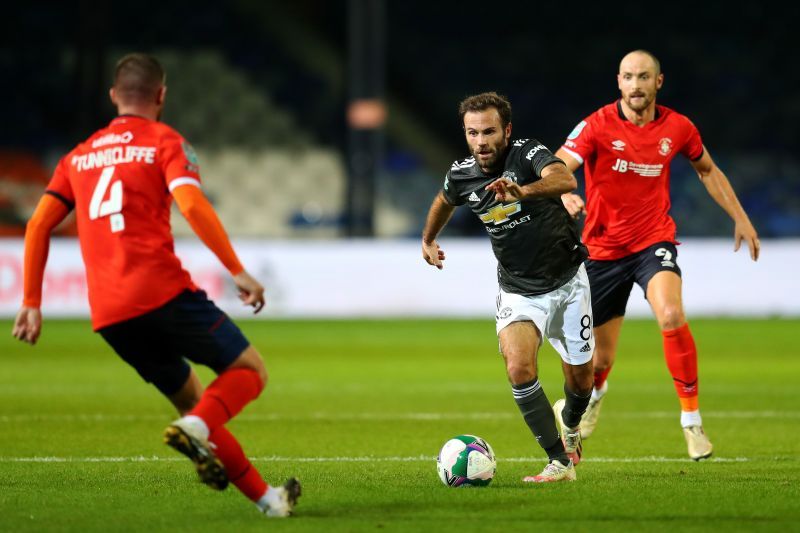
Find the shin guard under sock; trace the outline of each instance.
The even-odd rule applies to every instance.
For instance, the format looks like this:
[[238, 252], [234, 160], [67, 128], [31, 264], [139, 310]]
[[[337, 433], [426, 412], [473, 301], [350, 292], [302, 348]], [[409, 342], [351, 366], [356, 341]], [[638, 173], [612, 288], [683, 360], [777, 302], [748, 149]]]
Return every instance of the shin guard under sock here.
[[198, 403], [188, 414], [200, 417], [206, 424], [211, 432], [223, 425], [242, 410], [248, 403], [257, 398], [263, 388], [263, 383], [258, 373], [254, 370], [247, 368], [232, 368], [221, 373], [209, 386], [203, 393]]
[[697, 409], [698, 387], [697, 352], [693, 337], [687, 323], [676, 329], [662, 331], [664, 351], [667, 366], [673, 378], [675, 388], [681, 402], [683, 410], [692, 411]]
[[515, 400], [526, 423], [539, 444], [546, 452], [550, 460], [557, 459], [565, 466], [569, 461], [567, 456], [557, 428], [554, 413], [537, 378], [532, 381], [517, 385], [512, 385], [512, 390]]

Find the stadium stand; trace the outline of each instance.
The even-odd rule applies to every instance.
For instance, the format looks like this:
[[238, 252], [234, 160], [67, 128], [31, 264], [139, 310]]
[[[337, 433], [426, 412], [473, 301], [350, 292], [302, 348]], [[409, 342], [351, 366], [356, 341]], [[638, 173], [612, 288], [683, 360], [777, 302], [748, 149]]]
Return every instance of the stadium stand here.
[[[164, 119], [185, 134], [199, 151], [208, 188], [232, 234], [269, 237], [341, 236], [345, 205], [347, 133], [344, 120], [347, 97], [347, 17], [341, 3], [305, 1], [286, 3], [241, 2], [187, 10], [176, 4], [163, 4], [160, 17], [110, 4], [101, 9], [53, 4], [47, 11], [9, 7], [19, 37], [35, 33], [49, 36], [32, 48], [23, 38], [0, 53], [0, 66], [12, 82], [0, 87], [0, 97], [15, 104], [6, 107], [5, 123], [15, 127], [0, 129], [0, 149], [34, 153], [49, 172], [59, 155], [110, 117], [112, 107], [101, 105], [108, 83], [110, 62], [122, 52], [138, 49], [158, 54], [169, 70], [169, 100]], [[620, 54], [633, 43], [654, 49], [661, 59], [668, 80], [659, 101], [693, 117], [719, 164], [726, 170], [763, 238], [800, 235], [800, 160], [797, 156], [799, 111], [793, 91], [766, 87], [763, 73], [782, 71], [785, 60], [798, 47], [790, 17], [774, 18], [767, 39], [757, 21], [765, 8], [751, 2], [733, 17], [704, 5], [696, 5], [694, 21], [721, 18], [717, 33], [709, 34], [680, 15], [665, 13], [655, 34], [647, 25], [620, 30], [601, 7], [586, 6], [575, 15], [580, 21], [607, 20], [609, 24], [590, 36], [578, 31], [564, 41], [560, 30], [544, 26], [530, 32], [531, 19], [557, 18], [560, 5], [519, 6], [519, 14], [502, 25], [487, 25], [484, 40], [516, 53], [501, 53], [491, 46], [471, 57], [465, 37], [441, 30], [452, 26], [453, 8], [446, 4], [427, 3], [423, 18], [413, 2], [387, 4], [386, 94], [389, 113], [384, 164], [376, 184], [375, 234], [382, 237], [417, 236], [427, 206], [450, 162], [465, 155], [455, 112], [456, 103], [467, 94], [492, 89], [508, 95], [514, 104], [516, 135], [534, 135], [555, 148], [576, 121], [616, 96], [612, 73]], [[727, 236], [731, 231], [725, 215], [709, 198], [687, 165], [673, 169], [673, 202], [681, 236]], [[472, 218], [456, 216], [447, 229], [449, 235], [478, 235], [486, 233]], [[304, 184], [306, 200], [284, 193], [282, 201], [260, 189], [277, 186], [294, 190]], [[109, 29], [123, 15], [130, 24]], [[288, 177], [267, 176], [261, 172], [289, 172]], [[783, 86], [790, 88], [797, 75], [792, 71]], [[465, 13], [477, 5], [467, 2], [460, 9]]]

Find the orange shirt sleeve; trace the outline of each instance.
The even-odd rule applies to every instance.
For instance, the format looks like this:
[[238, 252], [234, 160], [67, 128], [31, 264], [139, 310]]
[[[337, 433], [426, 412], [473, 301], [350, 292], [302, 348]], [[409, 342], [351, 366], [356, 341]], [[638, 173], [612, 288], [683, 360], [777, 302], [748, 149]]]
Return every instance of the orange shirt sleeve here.
[[66, 217], [70, 210], [63, 198], [50, 193], [42, 197], [26, 227], [24, 251], [23, 306], [39, 308], [41, 304], [42, 289], [44, 272], [49, 250], [50, 234], [55, 227]]
[[172, 194], [180, 211], [189, 223], [193, 230], [204, 243], [219, 259], [233, 276], [245, 271], [233, 248], [222, 224], [212, 206], [199, 187], [189, 184], [185, 184], [172, 189]]
[[160, 161], [166, 185], [171, 193], [176, 187], [186, 184], [200, 185], [200, 179], [198, 158], [192, 146], [181, 136], [176, 132], [171, 130], [166, 134], [159, 141]]

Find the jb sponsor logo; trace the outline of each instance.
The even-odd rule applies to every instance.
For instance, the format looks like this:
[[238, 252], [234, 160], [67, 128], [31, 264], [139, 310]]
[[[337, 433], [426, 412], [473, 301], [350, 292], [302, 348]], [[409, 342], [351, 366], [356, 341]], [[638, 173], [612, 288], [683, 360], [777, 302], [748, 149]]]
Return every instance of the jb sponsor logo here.
[[663, 164], [646, 164], [633, 162], [618, 158], [610, 169], [620, 173], [625, 173], [629, 171], [633, 172], [644, 177], [657, 177], [661, 175], [663, 168]]

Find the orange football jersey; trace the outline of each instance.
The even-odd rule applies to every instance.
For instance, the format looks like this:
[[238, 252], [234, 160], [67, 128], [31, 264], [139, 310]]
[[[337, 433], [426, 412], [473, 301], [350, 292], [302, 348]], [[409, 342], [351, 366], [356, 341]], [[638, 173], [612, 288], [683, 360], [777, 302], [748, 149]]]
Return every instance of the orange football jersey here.
[[661, 105], [657, 105], [655, 119], [641, 128], [627, 120], [618, 101], [601, 108], [579, 123], [568, 137], [562, 148], [584, 165], [587, 214], [583, 232], [583, 241], [588, 246], [591, 260], [616, 260], [640, 251], [658, 242], [676, 242], [676, 225], [670, 214], [670, 164], [678, 153], [694, 161], [702, 157], [704, 150], [699, 131], [687, 117]]
[[200, 185], [198, 163], [194, 151], [181, 135], [167, 125], [138, 116], [123, 115], [116, 118], [60, 160], [46, 191], [75, 209], [81, 250], [87, 273], [88, 292], [93, 328], [97, 329], [144, 314], [161, 306], [187, 288], [194, 288], [191, 278], [175, 254], [170, 222], [171, 191], [183, 184]]

